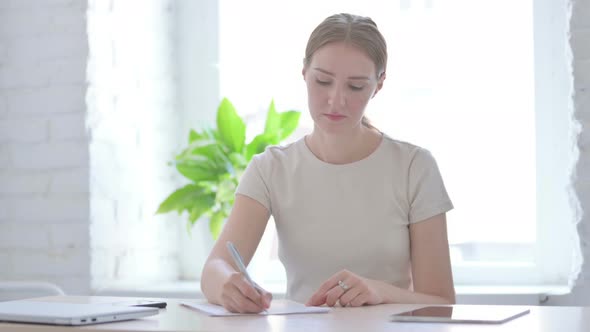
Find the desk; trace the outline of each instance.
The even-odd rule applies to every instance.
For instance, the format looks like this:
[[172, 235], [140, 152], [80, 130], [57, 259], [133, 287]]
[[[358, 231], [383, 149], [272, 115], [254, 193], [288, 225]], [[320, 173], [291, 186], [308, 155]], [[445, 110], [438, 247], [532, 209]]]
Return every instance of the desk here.
[[[498, 325], [488, 325], [388, 322], [389, 314], [419, 307], [415, 305], [402, 305], [398, 304], [371, 306], [356, 308], [334, 308], [331, 313], [323, 314], [268, 316], [209, 317], [198, 312], [179, 305], [181, 300], [167, 300], [168, 308], [161, 311], [159, 315], [140, 319], [113, 323], [90, 325], [82, 327], [71, 327], [25, 324], [16, 324], [0, 323], [0, 332], [27, 332], [31, 331], [38, 332], [69, 331], [79, 330], [88, 331], [255, 331], [323, 331], [335, 331], [339, 332], [356, 331], [394, 331], [399, 332], [414, 331], [545, 331], [590, 332], [590, 307], [530, 307], [531, 313], [512, 321]], [[119, 302], [123, 300], [132, 300], [133, 298], [57, 296], [34, 299], [38, 301], [50, 302], [54, 301], [80, 303], [104, 303]]]

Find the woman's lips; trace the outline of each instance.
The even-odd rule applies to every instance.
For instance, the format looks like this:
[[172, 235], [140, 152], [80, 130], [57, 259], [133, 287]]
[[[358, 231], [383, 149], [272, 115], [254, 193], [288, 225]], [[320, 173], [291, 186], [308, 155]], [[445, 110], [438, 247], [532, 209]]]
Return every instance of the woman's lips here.
[[333, 121], [338, 121], [344, 119], [346, 116], [338, 114], [324, 114], [327, 118]]

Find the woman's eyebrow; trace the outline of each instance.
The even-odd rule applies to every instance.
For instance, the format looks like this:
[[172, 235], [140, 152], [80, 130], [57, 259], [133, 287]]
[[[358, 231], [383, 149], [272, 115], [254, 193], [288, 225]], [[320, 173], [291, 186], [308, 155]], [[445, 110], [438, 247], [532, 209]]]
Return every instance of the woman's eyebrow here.
[[[323, 73], [331, 76], [335, 76], [334, 73], [331, 72], [318, 67], [314, 67], [313, 69]], [[370, 78], [366, 76], [349, 76], [348, 79], [357, 80], [370, 80]]]

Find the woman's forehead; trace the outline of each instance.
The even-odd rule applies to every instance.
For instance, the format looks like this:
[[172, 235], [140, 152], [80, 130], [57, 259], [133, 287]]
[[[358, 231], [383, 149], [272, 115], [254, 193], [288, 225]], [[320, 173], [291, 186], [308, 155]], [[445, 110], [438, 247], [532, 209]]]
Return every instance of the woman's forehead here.
[[355, 46], [341, 42], [336, 43], [330, 43], [323, 46], [314, 52], [310, 66], [313, 69], [321, 69], [322, 72], [335, 75], [333, 76], [371, 77], [375, 77], [375, 64], [365, 51]]

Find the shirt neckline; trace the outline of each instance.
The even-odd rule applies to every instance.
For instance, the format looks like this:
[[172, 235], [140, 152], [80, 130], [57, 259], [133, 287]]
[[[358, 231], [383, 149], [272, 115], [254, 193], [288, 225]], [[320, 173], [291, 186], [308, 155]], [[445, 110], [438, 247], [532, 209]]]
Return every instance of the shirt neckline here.
[[363, 164], [375, 158], [383, 148], [385, 144], [386, 137], [384, 133], [381, 133], [381, 139], [377, 147], [367, 156], [363, 158], [349, 163], [341, 164], [337, 164], [326, 162], [318, 158], [311, 150], [308, 146], [305, 140], [306, 135], [302, 137], [298, 142], [300, 146], [307, 158], [311, 160], [316, 164], [326, 167], [339, 168], [355, 167]]

